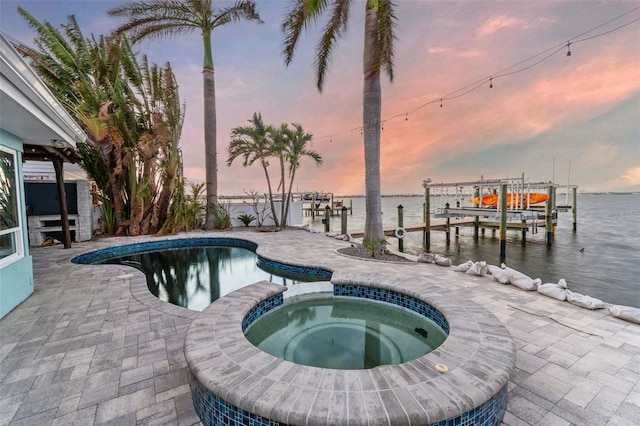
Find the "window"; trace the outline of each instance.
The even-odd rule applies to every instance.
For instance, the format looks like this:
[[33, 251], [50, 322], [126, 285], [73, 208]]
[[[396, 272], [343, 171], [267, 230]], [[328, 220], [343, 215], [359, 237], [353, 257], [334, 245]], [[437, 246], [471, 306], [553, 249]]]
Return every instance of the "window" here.
[[17, 153], [0, 146], [0, 266], [3, 266], [17, 259], [23, 257], [23, 248], [21, 223], [21, 213], [19, 205], [18, 192], [18, 179], [16, 163]]

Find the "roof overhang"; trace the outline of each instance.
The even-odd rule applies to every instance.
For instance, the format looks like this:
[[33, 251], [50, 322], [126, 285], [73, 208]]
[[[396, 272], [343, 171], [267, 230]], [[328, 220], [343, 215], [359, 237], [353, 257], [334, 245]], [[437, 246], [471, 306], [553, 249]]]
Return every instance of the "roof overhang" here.
[[23, 140], [24, 144], [46, 146], [51, 146], [62, 149], [75, 148], [77, 143], [86, 142], [86, 135], [64, 109], [35, 72], [16, 51], [4, 35], [0, 34], [0, 128]]

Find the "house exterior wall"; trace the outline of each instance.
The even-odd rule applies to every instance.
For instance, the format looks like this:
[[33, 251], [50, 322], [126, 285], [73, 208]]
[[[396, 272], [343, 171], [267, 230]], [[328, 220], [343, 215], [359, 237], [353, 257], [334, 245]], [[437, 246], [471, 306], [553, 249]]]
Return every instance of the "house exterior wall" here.
[[33, 279], [32, 258], [29, 253], [25, 202], [22, 163], [22, 157], [23, 147], [22, 140], [0, 128], [0, 146], [4, 147], [17, 152], [16, 165], [18, 178], [17, 187], [17, 197], [19, 205], [20, 215], [20, 223], [22, 239], [22, 250], [23, 256], [6, 264], [0, 266], [0, 318], [3, 317], [15, 307], [33, 293]]

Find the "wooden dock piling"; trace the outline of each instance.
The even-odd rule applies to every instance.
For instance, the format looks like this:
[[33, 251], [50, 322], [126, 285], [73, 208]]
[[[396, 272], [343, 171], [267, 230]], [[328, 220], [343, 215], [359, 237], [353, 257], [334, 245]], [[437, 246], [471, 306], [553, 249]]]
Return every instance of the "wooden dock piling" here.
[[324, 224], [325, 232], [330, 232], [330, 226], [331, 208], [328, 206], [326, 206], [325, 209]]
[[343, 235], [347, 235], [347, 210], [346, 206], [343, 206], [341, 210], [341, 234]]
[[572, 191], [572, 215], [573, 231], [576, 232], [577, 230], [577, 188], [573, 186]]
[[500, 256], [501, 262], [504, 262], [506, 258], [506, 245], [507, 223], [507, 183], [500, 185], [500, 233], [499, 237], [500, 241]]
[[[479, 216], [476, 216], [474, 222], [474, 226], [473, 239], [477, 240], [479, 237]], [[474, 188], [474, 199], [479, 199], [480, 195], [480, 188], [476, 185]], [[479, 203], [474, 207], [480, 208], [480, 203]]]
[[[403, 228], [403, 210], [404, 208], [401, 204], [397, 206], [398, 212], [398, 229]], [[398, 238], [398, 250], [402, 253], [404, 248], [403, 245], [403, 238]]]
[[545, 216], [546, 243], [549, 248], [552, 244], [553, 234], [553, 201], [554, 189], [553, 185], [549, 185], [547, 189], [548, 191], [548, 200], [546, 201]]
[[425, 182], [424, 180], [423, 185], [425, 189], [425, 202], [424, 207], [425, 212], [424, 223], [425, 221], [424, 241], [425, 251], [428, 252], [430, 251], [430, 191], [429, 184], [430, 180]]

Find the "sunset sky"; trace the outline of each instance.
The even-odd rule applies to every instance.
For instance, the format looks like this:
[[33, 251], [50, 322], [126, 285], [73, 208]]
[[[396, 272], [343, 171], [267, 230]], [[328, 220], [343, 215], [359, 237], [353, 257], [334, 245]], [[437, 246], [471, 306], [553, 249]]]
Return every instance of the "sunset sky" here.
[[[448, 182], [527, 175], [532, 183], [550, 180], [566, 185], [570, 171], [571, 184], [580, 185], [580, 191], [640, 191], [640, 1], [412, 1], [398, 0], [393, 83], [383, 76], [382, 115], [386, 120], [382, 134], [382, 190], [384, 194], [421, 193], [421, 181]], [[321, 94], [315, 87], [314, 53], [322, 25], [308, 32], [302, 39], [291, 66], [286, 67], [283, 62], [281, 23], [289, 1], [256, 1], [264, 25], [244, 22], [215, 29], [213, 36], [217, 94], [219, 194], [226, 195], [242, 194], [242, 190], [266, 191], [265, 177], [258, 165], [244, 169], [239, 161], [230, 168], [226, 164], [230, 130], [247, 122], [254, 112], [261, 112], [266, 123], [296, 122], [315, 136], [311, 147], [322, 155], [325, 163], [319, 168], [306, 159], [294, 183], [299, 191], [329, 191], [338, 194], [364, 194], [363, 138], [358, 127], [362, 125], [362, 61], [364, 0], [354, 0], [349, 26], [334, 52]], [[187, 177], [195, 182], [204, 180], [204, 154], [202, 124], [202, 47], [200, 34], [195, 33], [171, 40], [143, 42], [135, 47], [159, 65], [170, 61], [179, 81], [181, 98], [188, 105], [181, 144]], [[123, 21], [106, 15], [106, 11], [124, 1], [14, 1], [0, 0], [1, 31], [29, 45], [36, 36], [16, 12], [17, 4], [56, 26], [67, 22], [67, 15], [75, 14], [85, 35], [106, 34]], [[475, 90], [452, 100], [448, 95], [473, 83], [483, 83]], [[536, 62], [557, 50], [556, 54], [534, 66]], [[571, 41], [571, 56], [567, 56], [566, 42]], [[501, 69], [509, 73], [531, 67], [499, 78]], [[492, 89], [487, 82], [494, 75]], [[511, 67], [545, 51], [531, 60]]]

